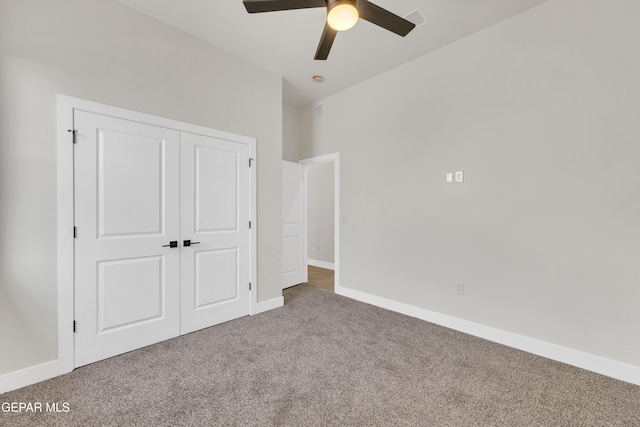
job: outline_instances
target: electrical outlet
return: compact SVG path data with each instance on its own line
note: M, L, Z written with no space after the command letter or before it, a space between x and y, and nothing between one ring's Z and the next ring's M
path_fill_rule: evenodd
M463 295L464 295L464 283L460 282L456 282L456 289L455 287L456 294Z
M455 174L455 182L458 183L462 183L464 180L464 175L463 171L456 171Z

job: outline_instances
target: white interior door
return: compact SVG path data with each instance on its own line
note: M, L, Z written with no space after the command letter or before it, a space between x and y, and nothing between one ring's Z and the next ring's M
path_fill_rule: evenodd
M74 122L77 134L74 158L75 223L77 230L75 245L75 317L77 324L75 339L75 366L80 366L176 336L179 332L179 293L180 248L165 246L171 241L179 241L179 131L96 114L75 111Z
M182 263L181 274L182 290L181 333L187 333L249 314L250 249L250 192L249 147L245 144L189 133L181 133L181 229Z
M282 234L282 271L283 289L292 286L302 283L306 280L304 257L304 239L303 190L304 166L294 162L282 161Z

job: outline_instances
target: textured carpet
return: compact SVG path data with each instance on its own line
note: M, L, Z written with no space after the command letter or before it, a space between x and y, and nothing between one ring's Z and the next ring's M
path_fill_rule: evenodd
M69 374L0 396L0 402L32 402L69 404L69 413L0 414L0 425L18 426L63 425L85 426L268 425L313 426L342 425L441 426L640 426L640 387L615 380L335 295L306 284L286 290L284 307L252 317L246 317L83 367Z

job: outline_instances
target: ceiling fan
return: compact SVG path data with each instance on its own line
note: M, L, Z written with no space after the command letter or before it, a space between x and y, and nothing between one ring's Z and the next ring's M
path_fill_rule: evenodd
M243 0L244 6L249 13L256 13L297 9L325 7L327 11L327 20L314 59L319 60L326 60L338 31L348 30L355 25L359 18L363 19L404 37L414 28L414 24L366 0Z

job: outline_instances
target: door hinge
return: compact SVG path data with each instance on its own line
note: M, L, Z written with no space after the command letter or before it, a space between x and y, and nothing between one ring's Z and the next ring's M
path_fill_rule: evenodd
M73 238L77 238L77 229L75 225L73 228Z
M249 221L249 229L253 228L252 227L252 223L253 222Z
M252 167L252 161L254 160L253 158L249 158L249 167Z
M72 133L72 143L75 144L76 142L76 138L77 130L73 129L69 129L68 132Z
M73 324L73 331L75 334L76 330L76 322L74 319Z
M249 289L251 292L252 289L252 285L250 281L249 283Z

